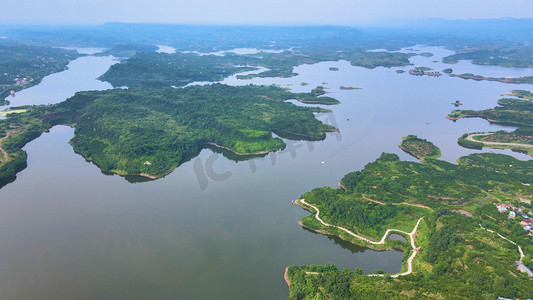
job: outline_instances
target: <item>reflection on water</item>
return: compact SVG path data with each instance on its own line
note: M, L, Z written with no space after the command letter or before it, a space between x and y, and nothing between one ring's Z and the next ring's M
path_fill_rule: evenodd
M318 85L326 85L330 96L340 99L341 105L326 107L333 111L319 118L335 120L342 138L328 132L326 140L315 142L286 140L287 149L244 161L226 159L222 154L206 149L162 179L135 184L119 176L104 176L97 167L73 152L68 142L73 136L73 128L57 126L24 148L28 153L28 168L20 173L16 181L0 189L0 293L4 299L56 299L60 290L62 298L91 299L107 297L118 298L201 298L274 299L287 297L288 292L282 276L285 266L294 265L335 263L341 268L362 268L366 274L380 268L392 273L399 271L403 254L399 251L372 251L335 238L312 233L299 227L298 220L310 213L290 203L302 194L316 187L327 186L335 187L344 174L361 169L384 152L396 153L404 160L417 161L397 148L403 136L414 134L432 141L441 148L444 161L455 162L458 157L481 151L465 149L457 145L457 138L466 132L514 129L489 123L481 119L468 119L451 122L443 117L455 108L450 103L460 98L464 109L484 109L494 107L498 98L512 89L523 89L529 86L494 82L479 82L444 76L437 78L419 77L395 73L396 68L367 69L351 66L346 60L298 66L294 71L300 75L290 78L257 78L239 81L235 76L224 79L227 84L277 84L290 87L295 92L308 92ZM114 62L112 58L89 58L75 60L70 69L75 74L91 71L92 76L60 76L54 85L44 82L35 88L34 98L28 97L27 103L61 102L79 88L85 90L97 83L96 89L111 87L94 79ZM442 56L446 50L423 49L436 55L430 58L414 57L413 63L425 65ZM530 157L507 150L486 149L480 152L507 153L526 160ZM497 67L472 66L462 62L451 68L468 67L503 71ZM355 86L362 90L340 90L339 86ZM337 67L340 71L330 72L329 67ZM524 70L506 69L517 74ZM308 82L310 86L301 86L300 82ZM79 70L74 62L83 64Z
M364 247L356 245L340 238L341 237L335 236L327 235L327 238L332 241L336 244L340 246L344 249L348 250L353 253L361 253L366 251L369 249ZM304 231L310 232L316 234L320 234L315 232L304 227L302 227Z
M397 240L401 241L406 242L408 241L404 236L396 233L391 233L388 238L390 240Z

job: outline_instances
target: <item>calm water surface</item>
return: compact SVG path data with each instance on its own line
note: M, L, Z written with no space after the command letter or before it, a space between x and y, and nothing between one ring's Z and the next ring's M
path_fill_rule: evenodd
M15 97L9 96L5 99L10 101L10 105L4 106L0 106L0 111L11 107L25 105L52 104L60 102L74 95L77 91L90 90L103 90L113 88L110 83L101 81L96 78L106 72L112 64L118 63L118 60L111 56L98 57L92 56L85 56L74 60L69 63L66 71L55 73L45 77L40 84L21 91L16 93Z
M355 246L338 239L315 234L300 227L297 221L309 213L290 203L304 192L319 186L335 186L345 173L360 169L384 152L392 152L407 160L415 159L397 149L403 135L414 134L432 141L442 149L443 159L453 162L460 156L480 151L464 149L457 145L457 137L466 132L514 128L491 125L482 119L469 119L452 122L443 117L455 108L450 102L460 99L464 109L481 109L493 107L500 95L517 88L531 89L531 85L516 85L493 82L479 82L444 76L439 78L419 77L395 73L398 68L366 70L341 61L299 66L295 71L301 75L286 79L277 78L240 80L230 77L223 82L231 84L274 83L298 91L307 91L322 84L343 104L331 107L334 113L317 115L322 120L340 128L340 133L329 133L326 140L312 143L287 141L288 149L248 161L234 162L207 149L163 179L133 184L119 176L106 176L95 166L74 153L68 142L73 135L73 129L60 125L25 147L28 154L28 168L20 173L16 181L0 189L0 299L96 299L100 298L155 299L179 298L184 299L280 299L288 297L288 290L283 280L283 269L289 265L336 263L342 268L362 268L367 274L379 268L391 272L399 272L403 253L396 251L378 252ZM56 85L41 84L39 97L60 101L73 94L75 87L67 93L63 90L72 80L67 76ZM94 79L106 71L104 67L79 83L82 90L91 89ZM438 48L430 58L416 57L417 64L430 64L446 51ZM524 72L520 69L483 67L488 72ZM511 154L523 160L529 157L506 150L489 150L494 152ZM82 72L93 64L77 69L73 64L67 72ZM359 86L362 90L340 90L339 86ZM328 71L331 66L339 67L339 71ZM108 58L107 67L114 61Z

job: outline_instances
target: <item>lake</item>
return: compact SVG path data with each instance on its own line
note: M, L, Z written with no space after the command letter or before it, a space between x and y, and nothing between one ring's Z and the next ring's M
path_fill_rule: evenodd
M455 108L450 102L461 100L463 109L482 109L495 107L497 98L513 89L531 89L531 85L521 85L469 80L444 76L437 78L396 73L397 68L377 68L372 70L351 66L346 60L298 66L294 71L300 75L292 78L260 78L239 81L233 75L223 81L229 84L277 84L299 93L321 85L343 104L329 107L333 113L317 114L317 118L340 128L340 133L329 133L326 140L317 142L287 141L287 149L251 160L235 162L207 149L165 177L155 181L132 183L119 176L103 175L98 168L73 152L68 142L73 136L73 128L58 126L27 145L28 168L19 173L17 180L0 189L0 299L112 298L145 299L177 298L184 299L210 298L223 299L283 299L289 295L283 277L284 267L291 265L336 263L341 268L362 268L366 274L381 269L393 273L399 271L403 253L398 251L372 251L334 238L316 234L299 226L298 221L309 213L290 203L303 193L317 187L336 186L344 174L360 169L384 152L396 153L404 160L417 160L397 148L403 136L414 134L431 141L441 148L444 160L455 162L458 157L481 151L465 149L457 145L457 138L465 132L515 129L489 123L480 119L466 119L453 122L443 118ZM16 95L36 93L24 104L60 102L78 90L111 88L108 84L95 80L114 62L113 58L86 57L73 61L67 71L48 76L41 84L21 92ZM489 73L523 74L524 70L471 65L467 61L452 65L440 65L456 69L470 68ZM448 52L444 49L419 47L436 55L429 58L418 56L412 59L418 65L430 65ZM505 150L482 150L510 154L521 159L530 159L525 155ZM66 72L88 75L74 81ZM358 87L362 90L340 90L339 86ZM328 67L338 67L340 71L330 71ZM95 66L100 58L103 66ZM84 59L95 60L85 64Z

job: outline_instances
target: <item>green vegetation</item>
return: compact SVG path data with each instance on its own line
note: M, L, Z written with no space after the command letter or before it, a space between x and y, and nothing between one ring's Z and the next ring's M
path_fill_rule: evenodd
M340 86L339 89L342 90L347 90L362 89L360 88L353 87L347 86Z
M514 90L510 91L512 92L511 96L516 96L516 97L528 100L533 100L533 93L529 91L523 90Z
M272 137L272 131L280 136L295 139L320 140L325 138L325 131L336 131L334 127L322 123L315 118L313 111L322 111L318 108L300 107L283 101L301 96L310 101L318 101L316 95L322 93L320 88L312 94L294 94L274 86L251 86L234 87L218 84L177 88L156 84L144 84L127 90L117 89L105 91L80 92L60 104L49 106L26 107L27 113L9 114L5 120L0 120L1 128L5 132L12 128L21 128L21 133L4 141L2 145L8 153L19 156L24 152L20 148L29 141L56 124L67 124L75 127L75 135L70 142L75 151L96 164L103 170L123 175L138 174L152 178L163 176L210 145L230 150L239 155L261 154L285 148L285 144L281 139ZM11 178L21 168L12 168L2 174Z
M184 86L192 82L199 81L219 81L226 77L239 72L254 70L256 68L246 67L240 67L236 66L226 59L216 56L211 55L201 56L194 54L188 54L178 53L174 54L156 53L139 53L123 62L111 66L109 70L99 78L109 82L115 87L124 86L132 87L143 82L159 82L179 87Z
M15 110L0 111L0 116L6 116L13 113L20 113L28 111L25 109L13 109Z
M423 229L417 239L421 249L415 273L393 279L387 274L382 277L372 277L365 275L357 268L353 271L348 269L340 270L333 265L318 266L314 265L304 266L289 266L287 275L291 283L289 299L441 299L445 298L494 299L500 297L525 299L533 293L530 279L514 267L514 260L518 259L518 252L515 246L505 241L494 234L480 228L469 218L450 211L444 211L432 215L424 219ZM489 208L495 210L494 205Z
M414 135L409 135L405 137L404 136L402 142L399 146L403 151L417 158L422 160L426 158L437 158L441 156L440 149L433 144L433 143L428 141L424 139L421 139Z
M473 141L466 138L471 134L465 133L458 139L458 144L463 147L471 149L475 149L480 150L483 148L484 144L480 142Z
M329 70L332 71L339 71L339 68L337 67L330 67Z
M442 58L444 63L455 63L461 60L472 60L472 64L489 65L496 65L504 67L519 68L529 68L533 67L533 47L530 45L489 44L480 46L481 49L471 49L461 50L462 52Z
M521 127L512 132L503 131L499 131L486 135L473 136L473 140L478 140L484 142L513 143L533 145L533 128L527 127Z
M465 134L459 139L459 144L467 148L480 149L484 147L499 149L510 149L514 151L526 153L527 154L533 156L533 128L527 127L521 127L512 132L503 131L499 131L491 133ZM471 140L465 139L470 136Z
M508 149L533 155L533 147L528 145L533 145L533 101L510 98L503 98L498 101L499 106L492 109L478 111L470 110L457 110L452 112L447 118L454 120L471 117L479 117L495 123L509 124L521 127L512 132L500 131L492 133L487 133L465 134L459 138L458 144L466 148L479 149L486 147L500 149ZM530 96L531 92L523 90L514 90L512 95L526 99Z
M161 82L176 86L183 86L195 81L219 81L228 76L241 72L254 70L258 67L264 67L269 69L259 73L244 75L237 75L237 79L249 79L257 77L291 77L297 75L293 72L293 68L299 65L317 63L323 61L337 61L343 59L351 61L352 65L374 68L380 66L388 67L409 65L409 54L382 52L368 52L360 50L345 50L340 52L331 50L302 50L302 53L295 53L288 51L280 53L269 53L261 52L257 54L245 55L239 55L228 53L222 56L178 53L173 54L140 52L123 62L112 66L100 79L110 82L114 86L134 86L144 81Z
M316 88L312 89L310 93L291 93L285 94L285 98L277 98L280 99L287 100L291 99L295 99L302 103L311 104L317 104L332 105L339 104L339 101L331 97L323 96L326 92L324 86L317 86Z
M133 56L137 53L142 52L154 52L158 50L158 47L153 45L133 44L118 44L109 49L95 55L100 56L112 55L116 57L129 57Z
M506 124L520 126L533 126L533 102L519 99L509 98L504 98L497 101L500 106L493 108L479 111L469 110L456 110L447 116L448 119L455 120L462 118L480 117L489 121L489 122Z
M325 222L346 228L356 233L379 240L388 228L393 228L406 231L411 231L420 217L428 213L428 209L406 205L381 204L369 201L359 194L347 193L341 189L335 189L327 187L318 188L306 193L301 196L307 202L320 207L320 216ZM305 227L316 231L323 230L324 226L316 219L314 214L303 218L301 222ZM346 239L356 242L356 238L353 238L339 230L328 228L328 231L333 230L339 235Z
M69 61L79 57L76 51L47 47L43 47L20 45L0 45L0 100L8 96L11 90L18 91L37 84L47 75L65 70Z
M444 73L449 74L453 73L453 69L451 68L447 68L441 71Z
M479 75L475 75L471 73L466 73L458 75L454 74L449 75L452 77L456 77L466 79L471 79L479 81L482 80L492 81L496 81L506 83L515 83L519 84L524 83L529 84L533 83L533 76L527 76L514 78L508 77L501 77L497 78L493 77L486 77Z
M424 53L420 53L419 55L425 57L430 57L434 56L434 54L429 52L422 52Z
M5 119L0 119L0 187L14 179L16 174L27 166L27 158L26 153L22 148L30 141L40 136L40 134L50 127L40 122L40 117L43 112L43 107L34 107L34 109L29 109L25 112L15 113L8 114ZM4 151L7 156L4 155Z
M460 158L457 165L429 158L423 164L419 163L400 161L396 155L383 153L379 159L365 166L363 170L346 174L341 181L343 188L335 189L327 187L315 189L303 195L307 202L320 208L320 218L331 224L344 227L375 240L380 238L387 228L396 228L411 231L420 216L425 216L420 225L415 240L416 246L420 247L413 263L413 273L395 278L387 274L380 277L365 276L359 268L340 270L332 264L321 266L289 266L287 276L290 281L290 299L349 299L368 298L379 299L456 298L493 299L497 297L525 298L533 293L533 285L527 275L516 270L514 261L521 259L516 245L498 237L499 233L520 245L527 256L533 253L533 242L516 220L509 220L506 215L497 213L494 203L505 201L515 203L519 199L533 199L533 190L522 182L533 181L533 161L520 161L510 156L487 153L470 155ZM387 240L384 245L375 246L349 236L337 228L327 227L316 221L314 215L302 218L302 225L318 232L337 235L344 239L376 249L398 248L409 249L404 242ZM460 209L468 211L474 215L469 217L453 211ZM495 232L486 231L480 225ZM422 205L432 207L426 210Z

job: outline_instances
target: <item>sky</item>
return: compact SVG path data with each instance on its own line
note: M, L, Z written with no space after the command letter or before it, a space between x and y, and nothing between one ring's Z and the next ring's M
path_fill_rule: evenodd
M111 22L198 24L311 24L358 25L373 19L387 20L387 18L440 18L453 19L513 17L518 18L533 18L533 0L152 0L148 1L144 0L3 0L0 9L2 13L1 24L71 24L90 25Z

